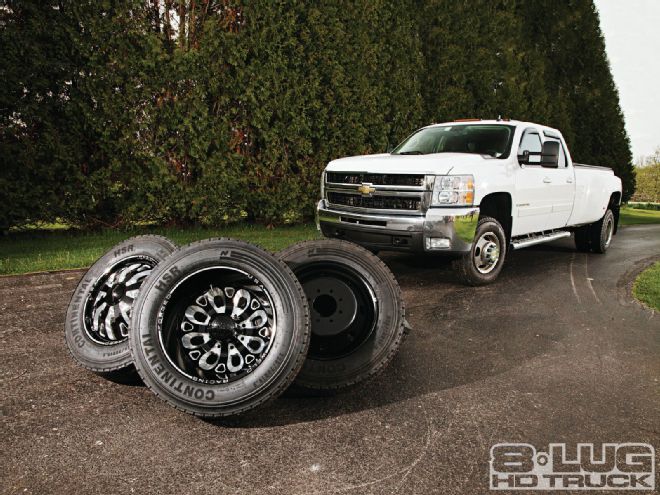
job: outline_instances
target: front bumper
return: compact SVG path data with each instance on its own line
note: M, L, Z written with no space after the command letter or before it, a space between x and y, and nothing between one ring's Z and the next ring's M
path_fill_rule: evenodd
M383 250L398 250L420 252L437 252L460 253L467 252L471 249L479 216L479 207L451 208L429 208L424 215L390 215L359 213L330 207L325 200L321 200L317 207L318 226L324 236L345 239L372 249Z

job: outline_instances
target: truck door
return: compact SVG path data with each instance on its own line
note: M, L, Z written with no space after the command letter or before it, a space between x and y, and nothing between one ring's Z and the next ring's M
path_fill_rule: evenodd
M516 211L512 228L512 236L552 229L555 222L552 219L553 199L549 183L552 179L548 176L557 169L541 168L539 154L529 156L530 163L521 165L516 175L516 196L514 200ZM524 131L519 146L518 153L520 157L525 150L534 153L540 153L542 148L541 134L539 130L530 127Z
M559 167L556 169L544 169L549 172L547 175L551 180L548 186L551 191L552 213L551 212L553 228L560 228L567 225L572 211L575 198L575 176L574 169L567 156L563 141L556 136L545 133L545 139L559 142L560 147L559 162Z

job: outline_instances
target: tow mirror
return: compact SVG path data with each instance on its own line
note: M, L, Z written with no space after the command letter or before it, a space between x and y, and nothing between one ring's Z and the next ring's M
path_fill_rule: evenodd
M541 162L542 167L549 168L558 168L559 158L559 154L560 146L558 141L550 141L550 140L543 143L542 147L541 158Z

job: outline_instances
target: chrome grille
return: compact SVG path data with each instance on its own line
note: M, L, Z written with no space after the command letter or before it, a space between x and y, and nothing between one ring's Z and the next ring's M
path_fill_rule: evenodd
M424 183L424 175L412 174L383 174L363 173L341 172L328 172L326 179L328 183L351 184L371 183L386 186L422 186Z
M381 196L365 196L358 194L332 192L328 192L327 196L330 203L340 205L359 208L384 209L393 210L415 211L421 209L421 198L417 197Z

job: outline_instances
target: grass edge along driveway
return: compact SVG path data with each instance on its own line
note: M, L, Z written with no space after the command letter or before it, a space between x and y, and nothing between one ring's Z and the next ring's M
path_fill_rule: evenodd
M61 226L46 230L29 230L11 233L0 240L0 275L11 275L42 271L48 271L88 267L114 245L132 236L143 234L161 234L181 245L197 240L214 237L230 237L245 240L259 245L274 252L282 249L296 242L321 237L313 223L293 226L283 226L270 229L260 225L240 224L218 229L192 228L185 229L167 228L137 228L129 230L107 230L99 232L83 233ZM660 223L660 211L628 208L621 208L620 225L634 225Z
M660 262L656 262L641 273L634 282L633 289L633 293L636 299L656 311L660 311Z

